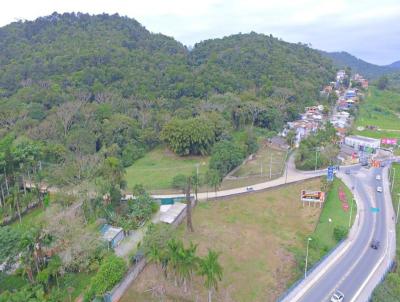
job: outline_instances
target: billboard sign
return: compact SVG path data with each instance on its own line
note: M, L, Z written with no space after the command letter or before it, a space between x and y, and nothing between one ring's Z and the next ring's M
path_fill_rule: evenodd
M381 140L381 144L388 145L397 145L397 139L395 138L382 138Z
M325 193L321 191L312 191L302 190L301 193L301 201L314 202L324 202L325 198Z

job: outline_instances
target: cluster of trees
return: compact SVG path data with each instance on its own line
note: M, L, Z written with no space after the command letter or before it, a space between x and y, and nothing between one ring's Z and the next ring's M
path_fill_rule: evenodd
M301 141L300 145L296 154L296 168L303 170L307 170L318 169L323 168L331 164L335 164L338 153L339 155L338 137L336 133L336 130L331 123L325 123L324 129L319 129L316 133L309 136Z
M170 238L172 230L168 226L162 225L153 225L148 231L145 236L142 248L148 260L157 265L166 279L173 278L175 286L183 286L184 292L187 292L188 288L196 273L204 278L204 285L208 291L208 301L211 302L212 296L212 292L218 289L218 282L222 280L223 271L219 261L219 254L212 250L208 250L208 254L204 257L197 256L197 246L191 242L187 248L182 241L175 238Z

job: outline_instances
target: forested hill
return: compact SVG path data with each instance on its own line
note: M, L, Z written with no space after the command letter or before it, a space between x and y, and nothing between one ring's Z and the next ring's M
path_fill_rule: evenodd
M286 89L288 94L307 98L316 93L322 84L332 76L332 66L315 51L303 45L287 43L272 37L258 34L236 35L222 39L210 40L197 44L191 53L182 44L167 36L150 33L135 20L115 15L55 14L30 22L16 22L0 29L0 96L10 97L22 89L44 80L54 91L87 90L94 94L104 91L112 91L126 97L156 98L161 97L177 99L183 96L204 98L212 93L239 92L249 89L260 89L269 94Z
M335 65L336 65L340 68L349 67L355 72L359 73L366 77L370 79L375 79L385 74L389 74L397 72L400 72L400 65L398 62L394 62L393 64L382 66L369 63L354 56L346 52L327 52L321 51L321 54L328 58L332 59Z
M332 79L333 69L331 64L316 51L302 44L296 44L288 43L273 37L255 33L234 35L220 39L207 40L196 44L190 55L190 62L196 66L196 72L200 74L202 78L207 78L207 74L212 73L223 76L225 83L219 87L223 90L230 89L240 90L256 88L262 95L269 96L274 95L300 98L316 96L318 89Z
M173 39L163 35L150 33L136 21L125 17L104 15L91 16L86 14L66 14L60 15L55 13L51 16L40 18L32 22L23 22L13 23L0 29L0 67L2 71L0 75L0 83L1 95L10 96L22 88L44 81L56 91L68 91L76 89L85 90L96 93L108 90L117 92L124 97L135 95L146 97L170 96L175 98L181 76L189 71L186 63L187 51L185 47Z

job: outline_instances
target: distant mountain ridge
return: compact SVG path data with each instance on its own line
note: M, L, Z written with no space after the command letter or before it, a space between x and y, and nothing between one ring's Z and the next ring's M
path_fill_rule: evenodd
M400 72L400 61L393 62L392 64L382 66L370 63L356 57L346 52L331 52L319 51L322 55L332 60L334 64L341 68L350 67L354 71L361 74L369 79L375 79L385 74L389 74L397 72Z

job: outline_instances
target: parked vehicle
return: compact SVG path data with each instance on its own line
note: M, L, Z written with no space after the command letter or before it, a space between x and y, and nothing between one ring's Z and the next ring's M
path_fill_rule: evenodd
M345 174L350 175L351 173L351 171L350 170L346 170L345 173Z
M381 180L381 175L377 174L379 175L376 175L376 180Z
M380 245L380 242L376 240L372 240L370 247L376 250L378 250Z
M381 193L383 191L382 187L379 186L376 188L377 192Z
M248 191L254 191L254 188L252 187L247 187L246 190L246 191L250 192Z
M338 290L335 290L335 291L331 297L330 301L333 302L342 302L344 298L344 294Z

